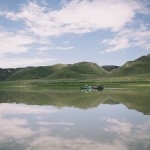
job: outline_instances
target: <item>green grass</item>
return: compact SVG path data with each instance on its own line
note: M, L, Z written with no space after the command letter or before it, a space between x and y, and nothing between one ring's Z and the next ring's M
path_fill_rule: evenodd
M6 81L0 82L0 88L7 87L38 87L43 88L60 89L79 89L81 86L86 85L95 85L102 84L106 87L104 88L135 88L144 89L150 88L150 81L149 76L145 77L146 78L140 77L136 78L133 76L131 77L122 78L124 77L116 78L118 77L110 78L106 77L88 80L67 79L54 80L50 80L46 79L42 80L37 79L33 80L24 80L10 81ZM143 79L141 80L138 79Z

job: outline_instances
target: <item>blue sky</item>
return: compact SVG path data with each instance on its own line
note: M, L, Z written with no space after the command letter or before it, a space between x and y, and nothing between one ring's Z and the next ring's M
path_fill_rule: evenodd
M44 66L56 64L58 63L69 64L75 63L83 61L94 62L100 65L122 65L127 61L133 60L143 55L150 54L150 0L0 0L0 68L11 68L31 66Z

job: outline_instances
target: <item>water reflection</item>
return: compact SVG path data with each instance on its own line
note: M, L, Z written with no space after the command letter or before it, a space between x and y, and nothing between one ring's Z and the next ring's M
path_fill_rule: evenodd
M6 90L0 90L0 103L22 103L30 105L50 105L60 107L74 107L84 109L92 108L96 107L101 104L123 104L127 106L128 108L137 110L138 111L142 112L145 114L150 114L150 100L149 102L150 96L150 91L148 90L119 90L105 90L102 92L96 90L91 92L83 92L79 90L30 90L26 89L22 90L17 89L17 90L13 89L9 90L10 89Z
M146 150L150 149L150 116L142 113L149 114L148 107L149 109L149 91L142 91L143 95L139 94L139 91L128 91L124 92L118 91L106 91L101 93L97 92L92 92L86 93L79 91L14 91L16 90L6 91L2 90L0 93L0 98L1 102L0 107L0 149L11 150L9 149L21 150L19 149L28 150L41 150L58 149L64 150L69 149L74 150L78 149L83 150L90 150L92 149L97 150L101 149L108 150L127 150L131 149L142 150ZM8 100L15 103L6 103ZM141 104L146 102L146 104Z
M87 92L92 92L97 91L102 92L104 90L102 89L81 89L81 91L86 93Z

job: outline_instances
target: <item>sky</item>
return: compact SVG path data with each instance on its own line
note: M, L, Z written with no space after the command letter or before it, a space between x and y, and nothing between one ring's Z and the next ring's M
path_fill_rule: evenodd
M137 58L150 53L150 0L0 0L0 68L12 68L32 66L47 66L59 63L64 64L71 64L84 61L96 63L101 66L106 65L116 65L120 66L129 61L131 61Z

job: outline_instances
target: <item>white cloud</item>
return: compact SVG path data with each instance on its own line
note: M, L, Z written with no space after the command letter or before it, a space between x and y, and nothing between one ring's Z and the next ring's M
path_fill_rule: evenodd
M65 4L58 10L48 10L48 8L40 6L38 4L31 2L23 7L20 12L17 13L13 12L1 12L1 14L9 19L16 20L23 20L30 31L40 36L46 36L61 35L65 33L70 33L81 34L90 32L102 29L109 29L115 31L119 30L132 20L135 17L136 13L140 12L143 13L143 9L142 5L140 5L138 1L132 0L133 1L126 0L128 1L122 0L112 0L108 1L92 0L93 1L87 0L73 0Z
M28 51L28 48L25 46L28 45L32 44L37 41L32 37L28 35L26 35L23 33L18 33L8 32L0 30L0 55L6 54L9 53L23 53Z
M42 66L49 65L54 61L56 61L56 59L52 59L47 57L45 58L31 57L33 58L10 58L0 57L1 62L0 63L0 67L3 68L15 68L19 67L34 66Z
M130 34L128 36L126 33L126 36L130 39L131 39L132 44L135 46L142 47L140 48L146 49L150 49L150 30L144 30L146 31L138 30L129 30Z
M9 142L9 147L14 146L14 145L20 147L20 143L26 150L34 150L32 149L40 150L59 149L63 150L67 149L76 150L78 149L83 150L97 150L102 149L107 150L111 149L112 150L129 150L131 147L135 149L139 149L139 143L141 149L149 149L150 129L150 122L149 118L138 123L134 122L122 121L118 118L114 118L104 117L101 118L102 124L101 129L105 129L103 130L107 132L99 132L99 127L98 125L91 135L91 131L88 137L85 132L81 131L77 132L82 124L78 124L76 127L74 123L64 121L52 122L51 123L52 119L44 118L45 114L50 114L59 111L57 108L52 107L48 108L44 106L30 106L22 104L8 104L4 104L0 104L0 141L1 147ZM91 137L96 134L96 139ZM29 119L35 117L32 122ZM65 128L69 126L73 126L73 128ZM61 132L57 132L57 129L61 129ZM64 128L57 128L57 125L62 127ZM66 134L62 134L63 130ZM107 139L102 137L110 137ZM67 134L66 132L71 132Z
M71 33L76 34L82 34L100 30L110 30L117 34L115 38L111 39L107 39L103 41L103 44L106 44L107 48L105 52L113 52L133 46L137 46L146 49L150 49L149 39L150 31L148 30L144 30L138 31L130 29L128 30L126 29L127 25L133 22L135 18L138 13L147 13L146 7L140 1L132 0L133 1L127 0L102 0L74 0L70 1L66 0L62 0L59 9L49 8L45 0L41 6L39 5L43 2L37 3L35 1L27 3L29 4L20 5L21 7L18 12L5 10L0 9L0 16L10 20L12 20L16 23L23 24L23 29L20 31L17 30L17 27L9 25L9 31L3 27L2 29L0 26L0 55L1 67L18 67L18 63L22 65L20 67L24 66L28 66L46 64L54 60L50 58L36 58L37 54L45 54L45 51L52 50L68 50L75 48L66 44L69 42L64 42L65 46L53 45L50 41L50 37L55 36L59 36L65 34ZM22 53L25 53L29 55L30 51L35 51L39 51L35 53L35 58L26 58L20 59L14 58L8 59L7 55ZM39 43L42 46L36 47ZM128 36L128 32L130 33ZM32 45L36 45L35 47Z
M130 135L131 129L132 131L133 125L131 123L125 122L121 122L114 118L102 118L102 120L104 120L111 124L108 128L104 128L105 131L108 132L116 132L118 134L126 134Z
M113 38L105 39L101 42L99 43L102 44L106 45L106 47L107 47L105 51L102 52L108 52L106 53L118 51L121 50L123 50L130 47L139 47L143 49L150 50L150 30L147 29L146 26L143 26L138 28L132 29L123 28L125 29L124 30L117 32L115 36Z
M70 46L66 47L50 47L50 49L57 50L67 50L74 49L74 47L73 46Z
M47 135L38 137L32 141L30 143L26 149L26 150L30 150L34 149L39 150L47 150L51 149L64 150L68 149L75 150L79 149L82 150L97 150L101 149L108 150L126 150L128 149L126 145L124 145L124 143L120 141L116 140L115 139L113 143L105 143L95 141L91 139L81 138L67 139L60 137L56 137L46 136Z
M46 46L43 46L36 49L41 52L43 51L52 50L70 50L75 48L72 46L64 46L66 47L62 46L50 46L44 45Z
M115 118L111 118L103 117L101 119L107 122L107 126L108 127L104 128L104 130L107 134L108 132L113 133L116 135L118 135L121 140L127 143L132 143L136 142L134 143L142 142L145 148L148 147L149 143L146 139L148 139L150 138L149 133L150 126L150 122L149 120L144 122L140 124L134 124L127 121L121 121Z
M34 45L38 44L39 45L40 43L40 47L41 49L47 47L47 49L51 47L52 44L51 43L49 39L45 38L37 37L30 34L25 30L19 31L12 31L10 32L3 28L0 28L0 55L1 57L6 54L14 54L25 53L30 52L28 51L35 49L33 50L38 50L38 48L34 48Z
M71 42L68 41L64 41L64 44L67 45Z
M22 104L15 104L4 103L0 104L0 144L6 142L10 141L13 139L21 139L25 142L24 138L30 137L42 132L45 133L46 127L45 129L33 130L29 127L29 123L25 117L23 116L18 118L17 115L24 115L22 114L34 115L49 114L58 112L58 109L53 108L47 109L43 106L42 107L36 106L30 106ZM7 119L7 115L11 115L11 119L9 116ZM49 128L48 130L50 130Z
M1 132L0 137L0 143L8 142L6 141L9 140L11 138L13 138L18 139L27 137L33 135L34 132L29 128L22 127L28 125L27 121L23 119L13 118L12 119L4 118L0 116L0 134Z
M31 35L24 31L19 31L15 33L15 31L9 32L10 31L6 31L2 28L0 28L0 67L4 68L15 67L21 67L43 65L50 65L52 61L54 61L57 59L45 57L44 58L37 56L36 55L39 54L43 53L44 55L44 51L53 50L69 50L75 48L72 46L67 46L63 47L59 46L55 46L51 43L49 39ZM14 56L10 58L7 57L7 55L16 54L28 54L33 50L37 51L37 53L35 54L35 57L30 57L26 58L22 56L22 57L18 58ZM40 45L35 47L34 46L34 45Z
M47 49L44 50L46 50L52 49L51 48L51 44L47 38L42 38L29 35L24 31L12 32L5 31L5 30L1 28L0 31L0 67L4 68L15 67L21 67L43 65L47 65L51 64L51 62L56 60L56 59L45 57L47 58L37 57L35 53L35 57L27 57L29 58L23 57L23 56L19 58L15 57L15 55L12 57L7 57L7 55L16 54L22 54L27 53L29 54L31 50L41 51L42 49L43 51L46 46ZM36 44L40 44L41 45L40 48L34 48L35 43ZM49 44L49 48L48 46Z
M57 125L61 125L70 126L74 126L76 124L72 123L63 121L61 122L39 122L38 124L43 126L47 125L45 126L49 125L48 126L54 125L52 126Z
M102 44L105 44L109 46L106 50L106 52L113 52L123 49L128 48L130 46L128 38L124 37L116 37L112 39L106 39L102 41Z
M44 113L42 114L46 113L45 114L49 113L53 113L58 112L54 109L50 109L50 110L41 107L41 108L35 106L21 105L22 104L18 105L16 104L2 103L4 104L0 104L0 113L1 115L12 114L40 114Z

